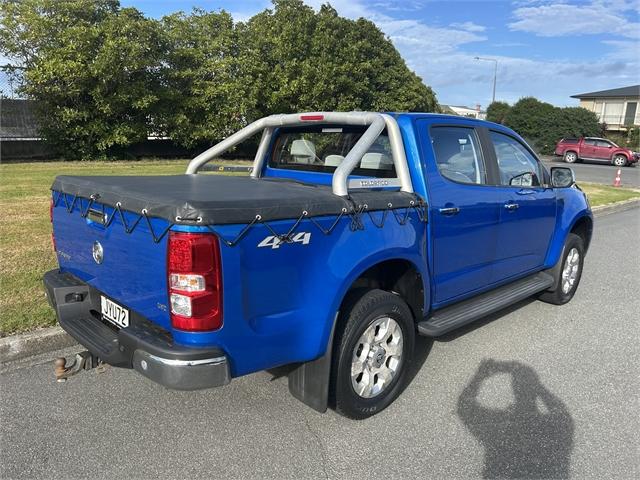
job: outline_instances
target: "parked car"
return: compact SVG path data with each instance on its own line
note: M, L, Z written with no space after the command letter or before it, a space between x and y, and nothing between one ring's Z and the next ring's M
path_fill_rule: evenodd
M554 152L556 156L562 156L567 163L573 163L583 160L603 162L607 162L620 167L637 163L640 159L640 153L635 152L628 148L620 147L613 142L607 139L591 137L585 137L583 138L563 138L558 142Z
M233 378L282 365L292 365L288 387L294 396L320 412L329 404L346 417L362 419L382 411L400 394L408 379L416 335L439 336L532 295L558 306L569 301L577 290L594 223L589 205L568 167L553 167L549 173L521 137L504 126L457 116L409 113L396 114L323 112L272 116L256 121L192 160L184 176L57 176L52 186L51 220L59 267L44 276L47 293L61 326L93 354L113 366L131 368L154 381L174 389L198 389L224 385ZM240 142L263 132L250 178L197 174L204 164Z

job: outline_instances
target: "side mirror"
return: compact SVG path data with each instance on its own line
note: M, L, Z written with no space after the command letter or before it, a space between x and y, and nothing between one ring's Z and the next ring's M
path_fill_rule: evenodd
M551 167L551 183L552 187L557 188L565 188L573 186L575 183L575 175L572 169L567 167Z

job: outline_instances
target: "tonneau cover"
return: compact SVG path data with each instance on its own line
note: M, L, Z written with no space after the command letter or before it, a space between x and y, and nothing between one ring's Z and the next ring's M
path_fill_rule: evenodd
M306 184L287 179L238 177L199 174L166 176L57 176L51 188L55 191L78 197L91 198L98 202L138 213L145 212L147 216L163 218L173 223L213 225L250 223L259 215L263 221L299 218L305 211L309 217L340 214L345 209L350 213L366 204L369 211L408 207L419 204L418 197L413 194L385 191L357 191L350 200L333 194L329 186Z

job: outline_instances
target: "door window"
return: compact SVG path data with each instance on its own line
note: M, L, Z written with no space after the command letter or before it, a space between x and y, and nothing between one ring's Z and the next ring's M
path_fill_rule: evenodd
M500 176L500 184L507 186L532 187L541 185L542 173L539 163L531 153L517 140L509 136L497 132L491 131L490 134L494 146L498 164Z
M431 139L436 161L440 174L444 177L455 182L469 184L486 184L486 172L477 135L473 128L459 127L432 127L431 132Z

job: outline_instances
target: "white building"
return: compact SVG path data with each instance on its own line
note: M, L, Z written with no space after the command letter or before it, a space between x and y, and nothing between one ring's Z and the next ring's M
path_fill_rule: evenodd
M580 106L596 113L601 123L605 123L608 130L615 131L626 130L632 126L640 126L640 108L637 107L640 102L640 85L632 86L593 92L574 95L572 97L580 100Z
M464 106L442 105L444 113L453 113L457 115L476 118L477 119L486 119L486 112L481 110L481 106L479 104L474 108Z

